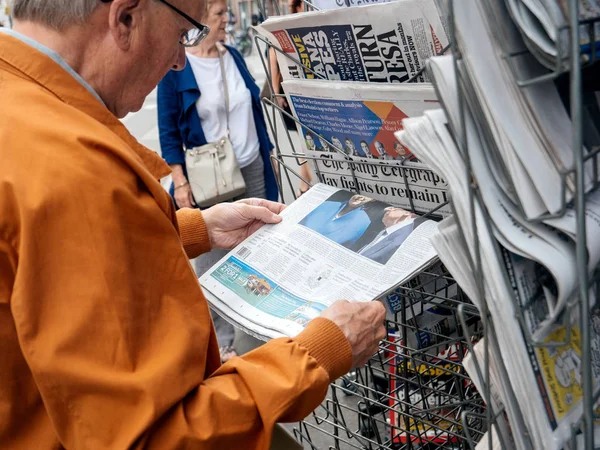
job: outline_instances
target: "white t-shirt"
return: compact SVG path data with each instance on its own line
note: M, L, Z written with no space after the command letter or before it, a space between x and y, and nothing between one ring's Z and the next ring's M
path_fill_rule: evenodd
M251 95L229 51L224 53L223 58L229 94L229 117L230 137L240 168L245 167L252 163L259 155L259 142L252 110L252 100ZM188 59L201 93L200 97L196 103L196 107L207 142L215 142L226 135L227 125L227 119L225 111L225 97L219 58L201 58L187 53Z

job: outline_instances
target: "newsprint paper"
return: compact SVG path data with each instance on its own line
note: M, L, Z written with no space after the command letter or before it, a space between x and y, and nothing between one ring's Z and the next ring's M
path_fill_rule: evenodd
M200 282L211 305L228 320L255 336L263 339L297 335L309 321L338 299L364 302L380 298L433 263L437 255L428 239L437 232L437 223L406 211L369 198L323 184L318 184L282 212L282 223L263 227L234 249L201 277Z
M386 3L397 0L314 0L310 3L320 10L325 10L341 8L357 6L361 6L374 4L381 3Z
M256 28L259 33L267 37L271 44L285 53L276 52L280 69L284 80L295 78L318 78L332 80L363 81L389 83L399 83L407 81L423 68L426 59L441 52L449 43L437 9L433 0L399 0L392 3L370 5L326 11L317 11L270 18ZM301 63L297 65L287 54ZM423 73L418 81L426 81Z
M402 128L402 119L421 115L425 110L438 108L439 104L432 85L428 83L411 83L392 86L359 82L338 82L314 80L292 80L282 83L291 109L302 125L298 125L302 148L309 159L313 160L320 179L330 185L351 190L357 190L379 200L424 214L442 206L435 214L444 216L450 213L446 181L429 167L415 158L408 147L402 145L393 134Z

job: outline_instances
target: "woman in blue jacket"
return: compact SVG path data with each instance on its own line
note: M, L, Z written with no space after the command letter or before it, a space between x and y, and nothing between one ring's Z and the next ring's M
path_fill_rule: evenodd
M242 197L257 197L277 201L278 192L270 157L273 146L269 138L260 101L260 91L239 52L231 47L220 44L226 37L225 28L227 21L227 6L224 0L210 1L204 21L211 29L210 34L198 46L186 49L187 65L181 72L170 71L158 85L158 121L162 156L171 167L173 183L170 191L178 208L196 206L187 177L185 162L184 147L191 148L217 141L226 134L228 122L225 107L225 98L219 54L219 47L223 53L224 70L229 94L229 117L230 139L246 185L246 192ZM223 354L234 355L230 347L233 341L233 328L213 315ZM214 250L196 259L195 266L197 276L201 275L224 255L224 251Z

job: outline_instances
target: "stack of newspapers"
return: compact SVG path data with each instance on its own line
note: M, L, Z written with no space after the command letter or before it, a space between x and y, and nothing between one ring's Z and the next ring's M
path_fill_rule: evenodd
M512 20L503 2L471 0L454 1L454 13L460 59L450 56L434 57L427 63L444 109L434 109L403 121L404 128L396 134L402 143L446 180L456 213L439 224L439 232L431 238L440 258L469 297L482 311L489 310L495 332L486 338L495 340L490 346L489 362L494 406L503 405L512 429L512 439L505 436L504 442L519 449L560 449L571 438L572 427L582 418L583 392L579 309L570 307L578 300L578 275L576 271L576 243L578 239L574 209L570 205L574 183L571 120L553 83L549 81L520 88L516 80L534 78L548 72L529 51L518 28ZM588 267L591 274L600 262L600 192L594 191L586 197L585 212ZM590 291L592 309L589 316L592 342L592 372L594 391L598 390L600 379L600 311L595 304L595 292ZM589 158L583 175L586 188L591 188L595 161ZM489 433L497 438L507 427L500 421ZM510 62L502 56L502 47L519 56ZM474 381L482 383L470 363L466 365ZM506 367L506 377L499 376L498 365Z
M438 209L437 215L449 215L446 181L419 160L393 136L400 129L404 118L422 114L425 110L437 107L437 97L424 69L427 59L442 52L449 44L446 27L434 0L398 0L393 2L333 9L270 18L256 29L275 47L283 80L282 86L294 117L297 121L303 153L314 162L317 173L322 181L330 185L363 193L381 201L423 213Z
M569 0L544 0L540 1L510 0L507 5L522 36L525 44L541 63L550 69L561 70L567 66L569 51L569 23L570 19ZM579 7L580 35L580 42L581 52L589 59L598 49L600 34L600 22L596 20L600 15L600 4L595 0L575 0Z

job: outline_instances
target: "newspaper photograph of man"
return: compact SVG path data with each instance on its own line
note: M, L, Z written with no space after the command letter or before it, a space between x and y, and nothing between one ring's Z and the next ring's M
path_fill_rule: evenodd
M344 140L345 146L345 151L348 155L353 156L361 156L356 147L353 141L348 137L347 136Z
M359 249L355 250L361 255L381 264L386 264L391 257L414 230L422 223L426 220L415 214L398 207L389 206L385 208L382 220L382 224L385 228L378 233L370 242L364 245Z
M321 150L325 152L330 151L335 151L332 149L330 149L330 147L325 137L319 134L318 139L321 146Z
M405 157L410 155L410 153L400 142L396 141L393 146L395 152L398 158L398 159L402 159Z
M387 152L383 143L382 142L377 140L374 143L375 150L377 151L379 160L380 159L393 159L393 157L387 153Z
M306 145L308 150L314 151L317 150L316 144L313 137L311 133L306 133L305 136Z
M361 140L360 142L360 146L363 153L365 157L369 158L373 158L373 156L369 148L369 144L364 140Z
M331 141L331 142L335 148L337 148L337 150L335 149L333 150L336 151L340 150L343 151L345 153L346 151L340 140L337 136L332 136Z
M303 218L299 223L300 224L349 249L356 252L374 239L384 227L382 220L387 204L374 200L369 197L345 191L338 191L332 195L324 202Z

